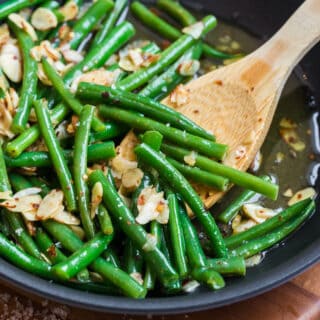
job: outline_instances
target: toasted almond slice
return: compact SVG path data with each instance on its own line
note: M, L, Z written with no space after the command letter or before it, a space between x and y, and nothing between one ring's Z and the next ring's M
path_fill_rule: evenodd
M293 196L293 192L291 188L289 188L283 192L283 196L290 198Z
M255 221L251 220L246 220L242 222L239 225L234 228L233 229L233 233L236 234L243 232L251 228L256 225L258 224Z
M243 217L239 214L238 213L232 221L232 230L235 230L236 227L240 225L242 218Z
M8 19L18 26L21 29L28 33L29 35L33 41L37 41L38 39L36 32L31 24L25 19L20 15L15 13L11 13L8 17Z
M14 198L8 199L1 203L0 202L0 206L4 207L8 210L14 212L18 212L22 213L27 212L36 212L42 200L41 196L37 195L29 195L31 196L27 196L20 198Z
M278 213L273 210L268 208L263 207L260 205L253 203L247 203L249 204L244 204L242 208L243 211L246 216L254 221L259 224L272 217L276 215Z
M80 224L80 220L76 217L74 216L70 213L66 211L61 211L53 217L53 221L54 220L61 223L69 225L78 225Z
M301 190L295 193L292 198L288 201L288 205L291 206L298 202L299 202L305 199L311 198L311 199L315 198L316 194L316 193L315 189L311 187L307 187L307 188Z
M182 29L182 31L183 33L191 35L194 39L199 39L201 36L204 29L204 25L203 22L199 21L201 22L196 22L195 24L188 26Z
M197 60L188 60L190 61L185 61L181 63L178 67L178 71L181 75L186 76L192 76L196 74L199 71L200 67L200 62Z
M79 11L79 9L77 5L74 1L67 1L65 5L61 7L59 11L64 17L64 21L67 21L75 19Z
M49 9L42 7L38 7L33 13L31 17L31 23L34 27L34 28L38 30L43 31L49 30L56 27L58 23L58 21L56 15Z
M33 195L39 194L42 190L41 188L33 187L29 188L23 189L16 193L11 197L16 198L20 198L28 196Z
M103 193L103 188L101 183L100 182L96 182L98 183L95 183L92 189L91 200L91 211L90 209L92 219L94 218L97 212L97 210L102 201Z
M37 212L37 217L41 220L45 220L51 218L53 218L56 213L64 210L63 202L63 198L64 196L62 191L54 189L51 192L47 194L41 202Z
M67 63L68 62L77 64L83 60L83 55L77 51L67 48L62 50L61 51L61 52L63 56Z
M143 172L141 169L137 168L126 170L122 176L122 184L127 190L132 191L136 190L137 188L140 184L143 177Z
M186 104L189 100L189 92L184 85L180 84L171 92L169 98L170 102L173 106L174 107L180 107Z
M28 221L38 221L37 217L36 216L36 211L34 210L30 211L26 211L21 213L25 220Z
M7 43L10 38L10 34L9 29L7 24L2 24L0 27L0 47L5 44Z
M39 80L44 84L48 86L52 86L52 85L51 81L50 81L45 73L43 68L42 63L38 63L37 75Z
M0 66L2 70L9 79L13 82L17 83L21 81L22 79L22 59L21 54L19 48L16 44L10 43L6 43L8 44L3 45L1 49L0 56Z

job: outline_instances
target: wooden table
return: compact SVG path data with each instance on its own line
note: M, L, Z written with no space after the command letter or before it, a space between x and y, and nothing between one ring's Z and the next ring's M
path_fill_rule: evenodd
M23 296L15 291L11 288L0 286L0 320L105 320L145 320L149 319L158 320L207 320L211 319L232 320L248 320L252 319L271 320L316 320L320 319L320 263L290 282L278 288L254 298L227 307L190 314L186 314L171 316L157 316L151 317L104 314L73 308L53 303L37 298L32 298Z

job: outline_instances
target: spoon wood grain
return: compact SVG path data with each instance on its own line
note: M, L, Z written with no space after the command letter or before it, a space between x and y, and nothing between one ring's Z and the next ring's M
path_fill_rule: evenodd
M239 61L211 72L187 84L186 87L189 92L187 103L177 109L184 114L206 129L211 131L217 136L217 141L229 145L229 151L224 163L240 170L247 170L261 146L266 136L278 103L281 93L286 82L293 69L302 58L320 39L320 0L306 0L275 35L261 47L249 55ZM211 190L203 186L196 186L196 188L207 207L212 206L224 193ZM170 98L161 101L170 106Z

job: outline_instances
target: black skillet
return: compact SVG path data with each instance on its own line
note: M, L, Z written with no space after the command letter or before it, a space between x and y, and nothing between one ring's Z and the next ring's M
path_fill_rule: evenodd
M3 281L23 290L49 299L83 308L120 313L149 314L163 314L196 311L230 304L259 294L280 285L318 261L320 257L320 214L318 212L284 245L270 252L267 257L259 266L249 269L246 278L228 280L226 288L217 292L213 292L202 289L192 294L165 298L150 298L140 301L125 298L82 292L43 280L25 272L0 259L0 277ZM303 1L299 0L198 0L190 4L199 9L204 9L206 13L212 13L249 31L263 39L267 39L280 27L299 5ZM315 112L313 119L318 122L317 110L320 97L320 45L311 51L296 70L297 74L305 84L306 90L306 101ZM314 150L316 154L320 154L320 150ZM318 200L317 211L320 205ZM318 182L316 188L320 187Z

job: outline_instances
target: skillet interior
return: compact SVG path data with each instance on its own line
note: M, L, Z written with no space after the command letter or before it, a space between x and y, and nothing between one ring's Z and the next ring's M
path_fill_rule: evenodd
M320 253L318 249L320 245L320 237L319 233L320 217L317 212L285 245L269 253L267 259L257 267L249 269L245 279L234 279L229 281L225 289L217 292L209 292L203 289L191 295L163 298L149 298L142 301L138 301L120 297L112 297L81 292L42 280L23 271L0 259L0 278L22 289L60 302L97 310L124 313L147 314L161 314L187 312L230 304L237 301L254 296L279 285L310 266L320 258ZM258 2L253 0L200 0L196 2L197 9L205 8L207 12L211 12L246 29L260 37L266 39L274 33L302 1L296 0L288 0L280 2L275 0L262 0ZM306 57L296 71L308 88L309 96L315 111L320 97L320 64L318 60L320 53L320 45ZM319 211L319 200L316 207ZM320 151L315 150L318 155Z

